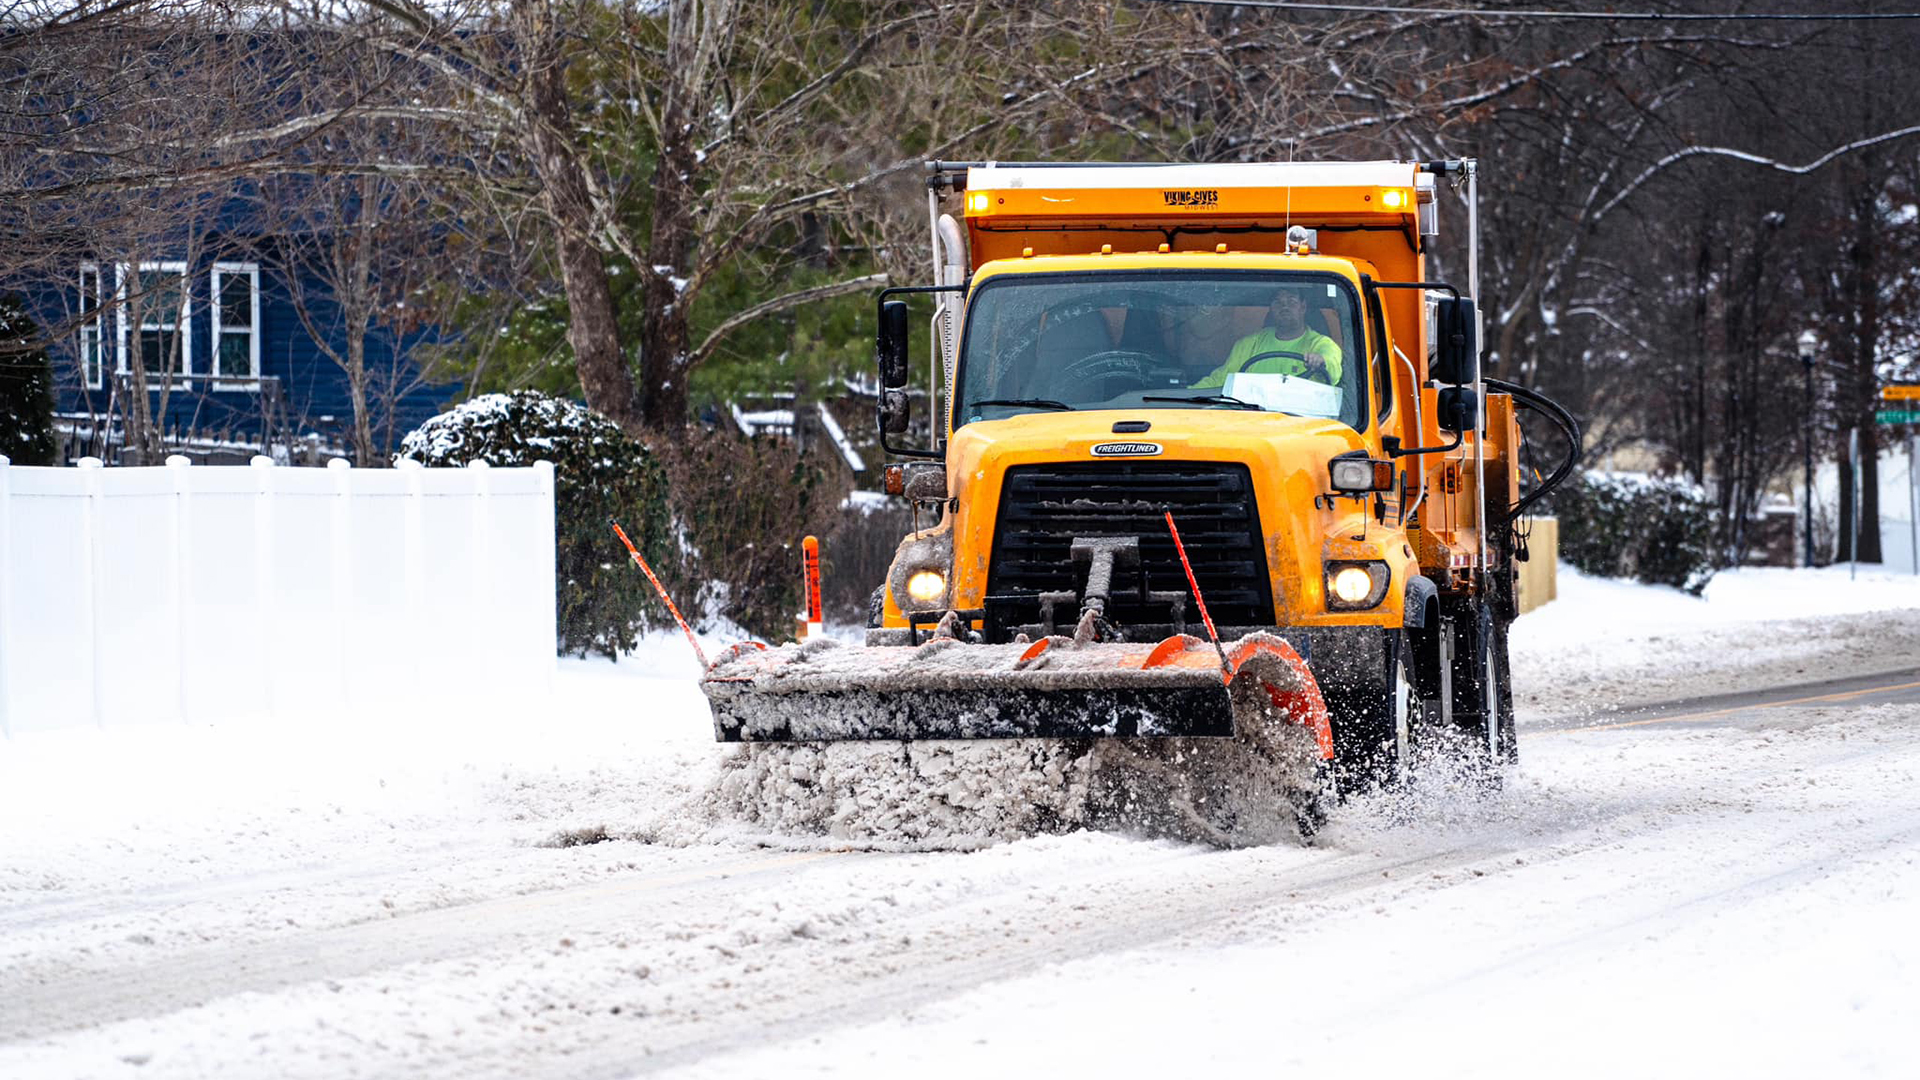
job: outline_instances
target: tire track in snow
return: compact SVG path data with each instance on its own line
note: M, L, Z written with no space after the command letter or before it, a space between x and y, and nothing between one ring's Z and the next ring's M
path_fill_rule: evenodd
M659 892L662 906L694 905L755 878L828 857L831 853L777 853L725 864L641 875L616 882L504 897L295 934L282 940L186 952L141 963L60 975L48 973L0 994L0 1040L34 1038L69 1030L201 1005L218 998L243 993L269 993L291 986L353 978L386 968L467 956L483 951L520 946L578 930L582 920L630 916L632 901L644 893Z

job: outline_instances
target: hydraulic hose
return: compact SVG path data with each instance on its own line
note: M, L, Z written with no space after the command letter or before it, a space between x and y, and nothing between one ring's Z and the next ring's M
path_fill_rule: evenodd
M1578 421L1565 408L1539 392L1518 384L1484 376L1484 384L1490 389L1510 395L1519 404L1546 417L1562 430L1569 442L1566 458L1550 475L1517 503L1509 513L1516 518L1533 504L1549 494L1570 476L1582 453L1582 435Z

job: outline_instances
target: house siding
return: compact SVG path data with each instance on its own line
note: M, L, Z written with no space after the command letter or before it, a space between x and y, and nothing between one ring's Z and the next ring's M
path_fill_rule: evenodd
M193 375L187 388L176 387L169 396L166 429L171 437L193 432L209 438L256 441L264 436L263 395L255 390L213 389L210 373L214 355L211 273L214 262L253 262L260 266L259 375L278 379L286 402L276 437L317 435L331 445L345 444L354 425L348 376L308 333L297 312L285 272L270 262L225 252L198 259L189 271L189 338ZM118 337L116 319L111 311L107 317L106 379L98 390L84 387L77 330L59 335L48 349L56 370L58 411L69 416L108 416ZM393 403L390 440L383 421L387 410L380 402L371 402L376 447L384 448L438 412L459 393L458 385L420 385L404 393ZM42 326L55 329L72 325L79 292L79 264L62 283L25 291L25 299ZM378 329L367 336L366 362L377 383L395 368L396 343L390 333ZM345 352L345 337L338 308L327 300L315 305L314 320L340 352ZM311 276L304 281L305 296L325 295L324 284ZM414 334L399 343L403 351L431 338L431 334ZM137 333L128 330L129 362L137 362ZM113 269L102 261L110 304L113 291ZM113 411L124 416L124 403L115 403ZM410 370L402 378L414 382Z

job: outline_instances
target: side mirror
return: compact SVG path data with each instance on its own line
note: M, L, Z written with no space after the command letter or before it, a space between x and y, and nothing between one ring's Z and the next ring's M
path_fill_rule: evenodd
M884 301L880 306L876 345L876 356L882 388L895 391L906 386L908 378L908 311L906 301ZM885 428L891 433L905 430L904 426L899 428Z
M1477 428L1479 417L1479 400L1471 387L1454 386L1441 389L1437 395L1438 411L1437 421L1440 428L1449 432L1464 433Z
M1437 333L1436 352L1429 371L1429 377L1441 383L1462 384L1475 382L1478 374L1477 320L1474 301L1466 297L1446 297L1437 302Z
M887 434L901 434L908 430L910 417L908 395L904 389L889 388L882 391L879 404L879 420L882 431Z

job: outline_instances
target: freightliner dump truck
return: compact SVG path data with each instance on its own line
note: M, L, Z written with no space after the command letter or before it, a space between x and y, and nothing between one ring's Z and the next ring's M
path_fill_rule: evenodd
M1468 280L1458 285L1427 277L1442 195L1474 207L1474 161L1186 165L928 163L935 283L883 290L878 311L879 413L890 490L912 501L920 527L904 539L876 599L865 648L822 642L731 649L703 680L721 741L1044 738L1126 748L1138 776L1190 773L1186 795L1230 839L1253 800L1283 804L1309 834L1335 790L1399 779L1426 748L1447 746L1490 776L1515 754L1506 639L1514 608L1515 515L1521 506L1516 401L1561 421L1578 453L1571 417L1531 391L1482 378L1474 297L1478 240L1470 232ZM928 394L937 408L925 445L898 445L909 423L910 343L929 339ZM927 336L909 326L907 295L938 302ZM1253 792L1208 791L1210 771L1246 782L1252 760Z

